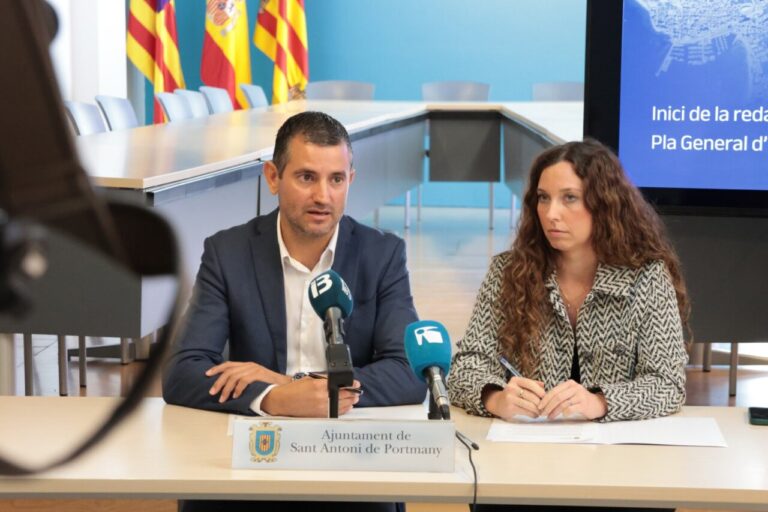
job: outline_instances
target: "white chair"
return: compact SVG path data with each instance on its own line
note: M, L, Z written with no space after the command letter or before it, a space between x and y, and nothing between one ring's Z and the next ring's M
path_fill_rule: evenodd
M122 130L132 128L139 126L138 120L132 105L127 99L113 96L97 95L95 99L105 118L110 131Z
M210 115L207 103L203 94L199 92L185 89L177 89L173 92L186 102L193 118L197 118L206 117Z
M533 101L583 101L584 95L584 82L574 82L564 81L562 82L550 82L534 83L532 87L532 97Z
M439 81L426 83L422 84L422 99L426 101L488 101L489 95L490 85L485 83L469 81Z
M209 111L213 114L228 112L232 112L234 110L232 101L227 90L222 88L202 86L198 89L204 96L208 105Z
M254 84L244 84L244 83L239 85L247 99L251 108L259 108L268 106L268 102L266 96L262 87Z
M73 127L76 135L80 136L103 132L107 132L107 126L102 118L99 108L95 105L80 102L68 101L64 101L64 104L67 116Z
M155 95L163 110L166 118L168 122L176 122L193 118L192 112L186 100L182 96L172 93L166 92L162 92Z
M309 100L357 100L368 101L373 99L375 86L371 83L354 81L347 81L337 80L335 81L320 81L308 83L306 89L306 98Z

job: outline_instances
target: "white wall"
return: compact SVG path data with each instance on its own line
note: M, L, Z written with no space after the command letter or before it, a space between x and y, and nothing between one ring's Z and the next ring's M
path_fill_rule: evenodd
M123 97L127 97L126 56L125 42L126 36L126 15L125 0L48 0L59 15L59 32L51 47L51 55L64 99L93 103L95 94L103 94Z

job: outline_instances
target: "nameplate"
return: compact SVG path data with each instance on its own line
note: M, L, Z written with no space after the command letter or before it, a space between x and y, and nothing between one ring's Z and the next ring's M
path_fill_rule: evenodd
M452 421L355 420L305 419L239 419L234 419L232 467L238 469L344 470L427 472L454 472L455 427Z

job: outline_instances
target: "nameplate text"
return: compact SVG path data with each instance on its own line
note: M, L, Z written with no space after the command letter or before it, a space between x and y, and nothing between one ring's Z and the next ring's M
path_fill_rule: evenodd
M419 421L385 420L274 419L270 418L248 419L239 418L234 420L232 467L238 469L350 470L429 472L454 472L455 427L453 422L423 420Z

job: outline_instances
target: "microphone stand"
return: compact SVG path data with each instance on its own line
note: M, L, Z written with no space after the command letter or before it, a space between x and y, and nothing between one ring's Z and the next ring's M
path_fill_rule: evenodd
M429 390L429 405L428 420L450 420L450 410L443 411L438 405L431 387ZM479 445L458 430L455 431L455 436L467 446L474 450L479 450ZM442 369L439 376L443 377Z
M443 411L438 405L434 394L431 388L429 390L429 406L428 419L433 420L450 420L450 410ZM442 378L442 371L440 371L441 376Z
M343 387L352 386L354 382L353 368L349 346L344 343L343 338L344 334L342 317L339 308L331 307L326 312L324 320L324 328L326 340L328 344L326 348L326 357L328 369L329 418L339 418L338 409L339 389Z
M443 413L437 405L433 395L431 391L430 393L428 419L433 420L450 420L450 413L448 413L447 417L443 415Z

